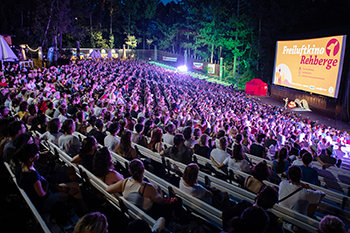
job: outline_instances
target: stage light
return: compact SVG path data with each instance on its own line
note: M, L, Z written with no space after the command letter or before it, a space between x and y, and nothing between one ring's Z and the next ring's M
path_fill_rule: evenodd
M179 66L177 69L181 72L186 72L187 70L187 68L184 64L183 66Z

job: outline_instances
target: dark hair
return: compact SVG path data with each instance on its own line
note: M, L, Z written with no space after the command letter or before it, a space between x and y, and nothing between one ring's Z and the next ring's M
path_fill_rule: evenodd
M138 117L137 121L138 123L143 125L143 123L144 123L146 118L143 116L139 116L141 117Z
M62 126L62 129L65 131L63 132L68 132L73 126L75 124L73 120L69 118L65 120Z
M190 139L192 134L192 127L186 127L183 132L183 135L185 139L186 140Z
M94 136L88 136L82 141L82 145L80 153L85 154L91 152L94 146L95 146L96 140Z
M10 123L8 128L9 132L9 135L12 137L16 136L18 133L18 131L22 129L22 125L24 125L23 121L14 121Z
M264 138L265 138L265 134L259 133L261 134L258 134L257 138L257 142L260 143L261 143Z
M146 136L148 136L149 130L150 132L150 127L153 123L153 121L151 120L149 120L145 122L145 126L143 131L142 134Z
M225 137L225 131L223 130L219 130L219 132L217 134L217 138L219 139L223 137L224 135Z
M165 126L165 130L169 133L171 134L174 133L175 129L175 125L173 124L169 124Z
M185 169L183 175L183 179L189 186L193 187L197 181L199 170L199 168L197 164L195 163L190 163L192 164L188 164Z
M304 164L309 165L312 161L313 160L313 156L308 152L304 153L302 156L302 160Z
M135 125L135 130L138 134L139 133L143 130L143 124L138 123L138 124Z
M103 128L103 121L101 119L97 119L96 121L96 125L95 123L97 129L99 129Z
M19 111L27 111L28 103L26 101L22 101L21 103L20 101L19 107Z
M219 141L220 147L226 147L227 145L227 138L224 136L220 138L220 143Z
M236 143L241 143L241 142L243 138L242 134L238 133L235 138L236 139Z
M132 134L130 130L126 129L122 132L120 139L120 142L118 147L123 154L120 155L124 157L125 157L125 155L128 151L131 146L131 140Z
M266 180L270 177L271 173L271 172L269 168L265 162L260 162L253 166L253 167L250 173L252 174L254 178L262 182L264 180Z
M279 152L278 154L278 158L279 160L276 164L275 169L276 173L282 173L284 172L284 168L287 157L288 152L286 148L282 148Z
M98 177L102 177L106 176L111 169L114 169L112 158L109 151L107 147L102 147L104 148L99 149L94 156L93 161L93 173Z
M93 126L95 126L95 125L97 118L95 115L94 115L90 116L90 118L88 120L89 124Z
M53 118L48 122L47 127L47 131L49 131L51 133L58 133L60 129L59 127L60 125L60 120L57 118Z
M36 109L36 105L32 104L31 103L28 107L28 112L32 115L33 115L37 112L35 111Z
M260 207L253 207L246 208L240 217L234 217L231 222L231 227L232 227L229 232L230 233L261 233L265 231L269 223L269 217L264 209Z
M26 144L20 148L21 149L17 152L18 154L17 156L22 163L27 163L30 158L34 158L34 157L39 151L39 149L37 145L33 143L34 144Z
M129 164L129 170L133 179L138 181L142 181L140 180L143 174L144 170L144 166L141 160L137 159L133 159Z
M120 127L120 126L119 122L115 122L111 124L110 123L108 130L112 135L118 132Z
M83 119L84 113L83 111L77 111L79 112L75 112L77 113L75 114L77 119L80 121L84 120Z
M296 166L292 165L294 166L290 166L288 170L289 177L292 182L300 182L300 181L302 177L302 172L300 167Z
M27 133L23 133L17 136L13 141L13 146L17 148L18 149L19 149L23 146L28 143L29 139L32 137L31 132L25 132Z
M179 146L180 143L184 141L184 136L181 134L176 134L174 138L174 144L175 146Z
M235 144L233 148L231 158L235 159L236 162L240 162L239 161L243 160L243 155L242 146L239 144Z
M345 231L345 227L343 221L338 218L338 217L330 215L327 215L323 217L319 224L319 232L322 233L344 233Z
M258 193L257 198L257 205L265 210L273 207L276 202L277 204L278 198L278 192L275 187L270 186L266 186L265 188Z

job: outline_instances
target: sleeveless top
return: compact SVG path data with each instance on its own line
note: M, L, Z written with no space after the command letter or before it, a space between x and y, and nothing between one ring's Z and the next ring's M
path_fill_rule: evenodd
M133 180L129 178L130 179L127 179L124 185L125 185L125 187L123 193L122 193L124 198L134 204L140 208L145 211L148 211L152 206L153 202L150 198L146 198L142 196L139 192L140 187L141 189L142 183L136 182Z

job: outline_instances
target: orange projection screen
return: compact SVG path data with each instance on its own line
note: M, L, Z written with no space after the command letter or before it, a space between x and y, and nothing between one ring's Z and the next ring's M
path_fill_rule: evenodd
M341 77L345 48L346 35L341 35L339 36L335 36L303 40L281 41L277 41L276 46L276 52L273 76L273 84L278 85L314 93L330 97L337 98L338 94Z

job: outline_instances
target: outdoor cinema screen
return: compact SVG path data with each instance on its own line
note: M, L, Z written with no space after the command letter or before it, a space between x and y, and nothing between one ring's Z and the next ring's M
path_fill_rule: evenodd
M312 39L283 41L277 41L276 48L275 62L273 76L273 84L292 88L314 93L330 97L337 98L338 94L341 77L345 48L346 35L341 35L339 36L335 36Z

